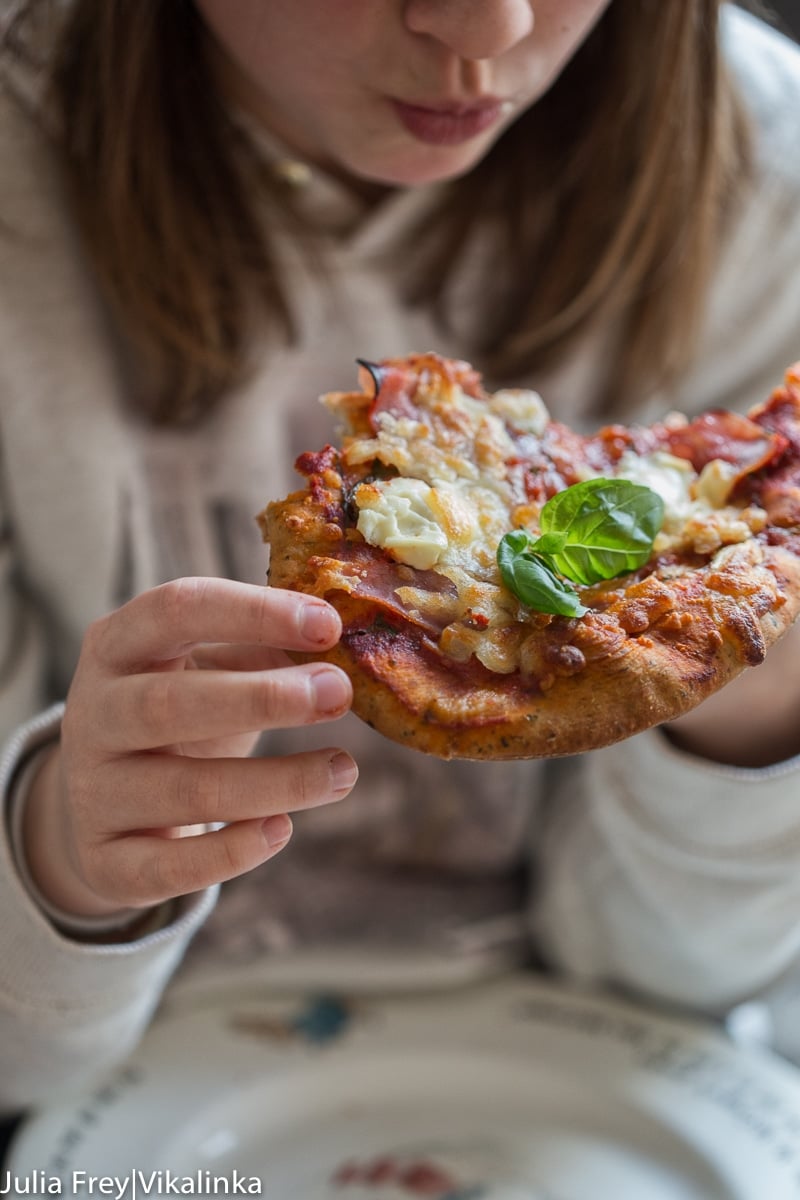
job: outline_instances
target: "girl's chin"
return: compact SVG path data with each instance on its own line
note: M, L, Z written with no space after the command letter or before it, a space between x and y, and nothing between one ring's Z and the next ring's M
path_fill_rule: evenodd
M405 153L372 162L356 160L346 165L349 172L358 178L372 183L395 187L412 187L441 182L457 178L468 172L488 152L489 144L473 145L469 147L449 148L438 148L427 153Z

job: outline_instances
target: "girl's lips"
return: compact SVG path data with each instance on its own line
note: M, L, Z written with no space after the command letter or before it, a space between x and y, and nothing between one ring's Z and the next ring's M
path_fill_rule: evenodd
M413 137L422 142L434 145L457 145L467 141L481 133L497 122L509 106L498 99L474 105L455 105L432 108L410 104L397 100L392 100L393 107L402 124Z

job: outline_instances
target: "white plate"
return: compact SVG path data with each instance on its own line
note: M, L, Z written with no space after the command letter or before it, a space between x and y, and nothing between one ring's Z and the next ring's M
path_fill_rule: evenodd
M166 1194L259 1194L279 1200L688 1200L798 1200L800 1196L800 1076L767 1053L738 1049L715 1029L668 1019L617 1002L554 988L529 977L517 977L461 993L389 1000L317 998L240 999L161 1017L131 1060L91 1094L33 1119L13 1144L10 1166L12 1181L37 1183L41 1194L57 1179L65 1196L89 1176L119 1176L126 1200Z

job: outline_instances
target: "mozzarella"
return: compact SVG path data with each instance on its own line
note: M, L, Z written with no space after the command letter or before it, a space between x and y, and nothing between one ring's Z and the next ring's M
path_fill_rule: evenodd
M645 486L658 494L665 504L665 525L672 527L682 524L692 512L693 500L691 492L692 484L697 480L697 475L689 461L664 451L657 451L649 455L638 455L629 450L624 452L619 461L615 473L616 477Z
M428 569L437 563L448 546L447 536L437 520L429 503L432 488L419 479L399 477L387 481L359 485L353 497L359 510L357 528L368 543L388 549L400 561L417 569Z
M550 419L549 413L540 395L532 390L522 389L501 389L490 396L490 406L492 410L520 432L540 436L544 433Z
M721 459L711 460L699 475L688 460L660 451L645 456L625 451L617 464L616 476L646 486L661 496L665 509L663 525L654 545L656 553L688 545L699 553L709 553L723 545L744 541L764 526L764 512L756 508L743 509L726 503L737 474L735 467Z
M443 481L433 487L421 480L402 477L362 484L354 492L354 502L358 510L357 528L367 542L390 551L397 560L418 569L458 567L482 579L488 566L493 563L497 545L509 526L508 504L493 489L471 484L469 480Z

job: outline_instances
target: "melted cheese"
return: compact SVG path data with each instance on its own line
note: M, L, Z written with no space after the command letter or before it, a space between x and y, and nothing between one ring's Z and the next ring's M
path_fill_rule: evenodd
M522 389L503 389L494 393L490 399L491 409L520 432L540 436L544 433L550 418L549 413L540 395L534 391Z
M437 563L448 547L448 538L430 505L432 488L420 479L401 477L382 482L359 485L354 500L359 510L357 528L368 543L387 549L400 561L418 569L429 569Z
M731 464L719 459L710 461L698 475L689 461L664 451L641 456L626 450L617 464L616 476L648 487L661 496L665 507L664 522L654 544L654 552L662 553L668 550L689 547L699 553L710 553L722 546L745 541L765 525L764 510L751 508L745 509L726 503L738 472Z
M672 455L665 451L657 451L649 455L639 455L627 450L619 460L615 474L619 478L648 487L659 495L664 502L665 510L665 524L680 525L688 515L692 505L691 486L698 477L689 461Z
M481 578L493 560L497 545L509 526L509 508L494 489L472 484L468 481L442 482L432 487L422 480L402 477L362 484L355 490L354 501L358 510L357 528L367 542L390 551L396 560L418 569L459 567Z
M410 609L446 624L439 641L443 651L458 662L475 655L487 668L498 673L531 672L529 640L531 614L501 585L495 557L500 538L521 521L535 533L539 510L515 493L507 464L516 454L509 428L537 437L544 432L550 418L538 394L522 390L500 391L485 401L468 396L455 385L446 394L429 396L417 419L379 412L375 437L353 439L346 450L349 464L378 461L399 472L398 477L361 484L352 497L358 510L357 528L367 542L387 550L397 561L420 570L434 569L455 584L456 594L443 599L418 587L397 588L398 599ZM744 509L728 503L736 472L728 463L714 459L699 475L688 461L661 450L644 456L627 451L621 457L614 474L657 491L665 503L665 520L654 546L655 554L679 548L710 555L721 547L747 541L766 523L762 509ZM649 611L640 605L633 624L650 624ZM547 668L561 673L579 668L568 662Z

